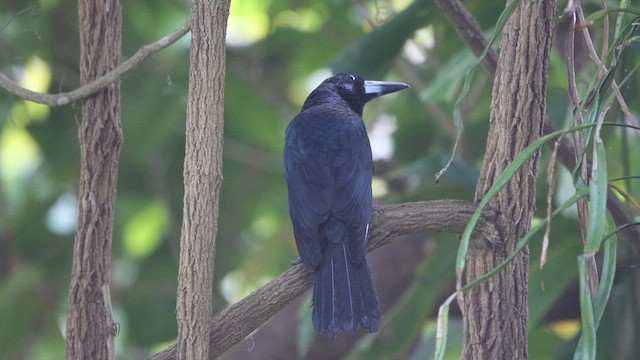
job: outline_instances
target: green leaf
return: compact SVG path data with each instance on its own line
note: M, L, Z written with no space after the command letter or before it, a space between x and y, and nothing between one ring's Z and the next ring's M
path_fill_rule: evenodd
M595 323L592 296L589 291L587 283L587 256L581 254L578 258L580 293L581 319L582 329L581 338L573 358L576 360L595 360L596 354L596 327Z
M640 16L640 12L636 9L630 8L608 8L606 9L598 10L587 17L584 21L588 24L601 19L606 16L613 13L617 13L621 15L625 13L630 14L637 16Z
M455 141L451 156L445 166L435 176L436 182L448 168L454 158L458 144L460 140L464 126L462 121L461 110L462 102L468 93L470 88L471 82L478 66L486 56L491 48L491 47L501 33L506 23L517 7L520 2L519 0L515 0L510 2L501 14L497 22L495 30L489 40L486 47L480 56L478 56L472 65L466 70L462 89L454 105L453 116L454 124L457 130L456 140Z
M438 360L443 360L444 358L446 348L448 328L448 320L449 308L451 303L456 297L458 293L454 293L443 303L439 309L438 316L436 336L435 359Z
M585 253L595 253L600 247L606 226L605 222L607 210L607 194L608 190L607 183L607 174L606 155L603 143L600 137L598 126L594 142L594 161L592 165L592 177L589 186L590 197L589 206L589 220L587 238L585 246Z
M598 327L604 312L610 296L615 276L617 261L617 238L616 233L613 233L612 237L604 242L604 251L602 268L601 273L600 285L595 300L595 320L596 328Z
M459 274L463 271L466 265L466 256L468 249L471 234L477 223L484 208L495 195L505 186L524 163L543 145L559 136L563 136L568 133L593 127L596 124L584 124L582 125L573 127L567 130L559 130L541 137L523 150L505 169L482 199L464 231L462 235L456 263L456 270Z
M580 277L580 293L582 328L582 333L580 338L574 355L574 359L595 359L597 339L596 334L610 297L616 270L617 262L617 238L616 234L619 229L617 229L611 235L607 236L604 245L604 252L601 277L599 287L595 298L595 302L586 285L586 273L587 257L592 255L582 255L578 257Z
M544 219L534 227L519 241L514 250L509 256L494 268L481 276L466 284L461 290L466 291L479 284L487 280L501 270L516 257L519 252L524 248L533 236L546 227L547 219ZM570 198L566 201L551 214L551 219L577 202L581 198L587 195L587 189L580 189Z

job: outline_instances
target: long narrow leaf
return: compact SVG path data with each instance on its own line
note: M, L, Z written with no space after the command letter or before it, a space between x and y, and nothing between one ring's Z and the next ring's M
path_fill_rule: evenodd
M620 16L626 13L638 16L640 16L640 11L630 8L610 8L606 9L599 10L593 13L585 19L587 23L591 23L601 19L605 16L614 13L618 13Z
M466 265L466 256L468 249L470 238L475 226L481 215L484 208L495 195L502 189L525 162L541 147L548 142L558 137L566 134L572 132L590 128L596 124L584 124L582 125L573 127L567 130L559 130L539 138L521 152L505 169L482 199L476 210L470 219L469 223L462 234L461 241L456 260L456 270L459 274L463 271Z
M470 282L463 287L462 290L466 291L490 278L502 269L515 258L518 253L523 249L533 236L545 228L548 219L544 219L534 227L520 240L512 253L504 260L494 268L486 273ZM576 192L572 197L567 200L551 214L550 218L553 218L560 213L576 203L580 199L587 195L588 191L586 187Z
M598 251L602 242L606 225L606 218L607 194L608 190L607 185L607 174L606 155L603 143L600 134L601 123L596 128L594 143L594 147L592 171L592 177L589 186L590 191L589 212L589 220L587 238L585 246L585 253L594 253Z
M615 9L620 11L616 19L616 23L614 35L614 39L618 38L621 32L622 23L623 23L624 12L629 12L633 13L636 12L635 15L640 16L640 13L639 13L633 9L629 9L629 0L621 0L619 9Z
M449 308L451 303L456 297L457 293L453 293L439 308L438 316L436 334L435 360L443 360L445 354L447 338L448 322Z
M463 86L454 104L453 117L454 124L457 130L456 138L450 158L442 169L435 176L436 182L449 167L453 160L464 126L462 120L460 107L470 88L471 82L478 66L486 56L494 43L502 32L503 28L519 4L521 0L515 0L510 2L500 15L494 31L481 55L477 57L471 66L467 69L465 73Z
M640 202L637 200L630 194L622 188L621 187L614 184L609 184L609 187L619 194L627 203L627 205L634 209L636 210L634 211L640 212ZM626 177L629 178L634 178L632 177Z
M609 299L614 280L617 261L617 236L615 232L613 236L604 242L604 252L600 284L595 300L594 308L595 314L595 322L596 328L598 327Z
M580 293L581 317L582 332L580 340L574 354L574 360L595 360L596 354L596 332L592 296L589 291L586 278L587 274L587 257L581 254L578 258L579 273Z
M584 359L587 353L593 351L595 354L596 333L605 310L612 290L617 262L617 233L631 223L617 228L611 233L604 237L604 253L600 283L594 304L590 293L582 288L582 278L580 278L581 284L581 304L583 320L583 332L578 344L574 355L574 359ZM589 307L593 318L593 343L585 344L585 331L584 316L587 316L587 322L590 315L584 313L585 309ZM589 303L582 307L582 297L586 294L589 299L583 299ZM580 258L586 258L583 254L579 259L579 266L587 266L583 263L580 263ZM587 337L592 336L590 328Z

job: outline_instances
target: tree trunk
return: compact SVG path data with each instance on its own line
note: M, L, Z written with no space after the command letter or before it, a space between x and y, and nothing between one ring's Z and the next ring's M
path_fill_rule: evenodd
M476 202L480 201L509 163L526 147L541 136L545 113L547 72L555 9L555 0L531 0L521 2L505 26L493 92L488 141L481 176L476 191ZM528 267L528 249L525 249L504 269L488 281L472 289L466 294L464 304L465 335L462 359L527 359L528 304L527 303ZM467 281L474 280L500 263L514 250L517 243L529 230L535 206L535 186L540 153L536 153L514 176L508 184L490 203L491 207L499 210L506 221L501 237L492 241L493 247L488 249L477 246L470 247L468 255Z
M82 105L82 117L79 129L79 138L81 157L77 227L75 238L71 282L68 299L68 311L66 329L66 355L68 359L114 359L113 340L117 332L112 316L110 297L111 248L119 153L122 145L122 132L120 120L120 83L116 81L105 89L86 99ZM120 63L121 26L121 4L119 0L104 2L79 0L80 39L81 43L80 66L81 84L84 85L108 72Z
M178 327L177 354L179 359L209 359L209 328L212 316L213 271L219 207L219 192L222 182L222 165L225 63L225 49L226 27L229 9L229 0L219 1L195 0L192 5L192 31L189 90L186 126L186 145L184 167L184 207L180 251L177 303L177 317Z

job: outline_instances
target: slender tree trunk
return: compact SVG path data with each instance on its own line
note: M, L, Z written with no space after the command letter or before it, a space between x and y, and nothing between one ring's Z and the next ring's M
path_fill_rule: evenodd
M75 238L71 282L68 299L68 313L66 327L67 359L114 359L113 340L117 332L112 316L110 297L111 248L119 153L122 145L122 132L120 118L120 91L119 80L84 101L82 105L82 118L79 128L79 138L81 157L77 227ZM79 0L80 39L81 43L80 72L82 85L106 73L118 65L120 61L121 27L121 4L119 0L103 1Z
M226 27L229 9L229 0L217 1L194 0L192 7L192 24L191 59L186 129L186 146L184 166L184 207L180 251L177 306L178 336L177 343L178 359L209 359L209 328L212 317L212 287L219 204L219 192L222 182L222 161L224 110L225 49Z
M522 150L541 135L545 116L547 72L555 8L555 0L530 0L521 2L505 27L493 92L488 142L480 180L476 190L476 202L482 198L505 168ZM528 313L527 305L528 263L528 249L524 249L511 264L491 279L466 294L464 304L465 336L462 359L524 359L528 358L527 339ZM506 220L501 238L494 240L492 249L470 247L466 281L473 280L496 266L513 251L518 241L528 232L535 207L535 186L539 160L539 152L524 165L490 204L492 208L498 209Z

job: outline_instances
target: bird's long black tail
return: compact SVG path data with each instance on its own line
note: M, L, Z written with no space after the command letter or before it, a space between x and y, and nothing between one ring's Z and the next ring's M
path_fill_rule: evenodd
M325 249L322 260L314 273L313 308L312 315L313 325L317 331L335 338L340 331L346 331L353 336L361 325L368 332L377 331L380 321L380 312L377 296L369 268L364 257L358 264L354 263L349 254L349 249L346 245L332 243Z

